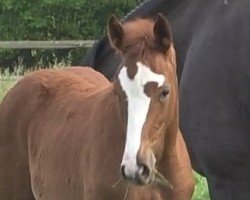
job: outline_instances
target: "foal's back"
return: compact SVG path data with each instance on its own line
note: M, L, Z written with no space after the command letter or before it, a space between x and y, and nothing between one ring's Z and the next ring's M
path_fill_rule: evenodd
M87 98L101 91L110 85L109 81L102 75L89 68L74 67L62 70L43 70L31 73L18 82L8 93L0 106L0 192L1 199L12 200L10 199L27 200L34 199L33 195L31 191L30 174L32 170L29 165L30 160L30 156L34 155L38 152L33 151L29 153L30 147L30 142L31 134L28 135L31 126L34 122L39 120L40 113L48 107L52 101L54 105L58 105L56 109L60 109L60 107L66 107L66 111L70 103L74 104L74 102L78 97L82 99Z

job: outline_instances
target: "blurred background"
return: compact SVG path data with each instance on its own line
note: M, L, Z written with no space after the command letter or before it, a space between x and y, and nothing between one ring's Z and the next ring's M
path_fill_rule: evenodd
M106 22L109 16L113 13L120 17L122 17L138 4L142 1L138 0L56 0L0 0L0 41L35 40L94 40L100 38L106 30ZM0 47L0 67L2 71L8 68L12 70L17 66L21 66L24 68L31 68L35 66L42 68L45 66L63 62L66 64L78 65L83 58L86 52L87 48L57 49L8 49Z

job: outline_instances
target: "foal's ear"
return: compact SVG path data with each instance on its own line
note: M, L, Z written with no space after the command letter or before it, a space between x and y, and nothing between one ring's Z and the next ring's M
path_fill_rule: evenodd
M155 22L153 30L154 32L155 39L160 48L164 53L168 50L170 46L172 41L172 37L170 25L169 23L161 13L159 14L158 14Z
M113 15L109 18L108 23L108 32L109 40L112 46L118 50L122 51L122 45L124 37L124 32L123 27L121 23L116 17L117 16Z

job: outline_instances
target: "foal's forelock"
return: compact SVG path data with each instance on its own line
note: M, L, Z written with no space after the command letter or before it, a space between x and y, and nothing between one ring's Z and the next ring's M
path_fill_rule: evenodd
M122 164L126 166L125 170L127 175L131 174L131 177L134 173L133 172L137 170L138 166L137 165L136 156L141 144L141 137L143 126L146 121L147 116L149 109L151 98L147 93L145 89L149 84L153 84L159 87L163 85L165 81L164 75L155 73L149 68L151 67L144 65L141 61L136 63L137 70L135 76L131 79L128 73L128 66L123 66L119 72L118 77L121 87L125 94L127 98L127 109L128 113L127 120L127 125L126 142L125 149L123 157Z

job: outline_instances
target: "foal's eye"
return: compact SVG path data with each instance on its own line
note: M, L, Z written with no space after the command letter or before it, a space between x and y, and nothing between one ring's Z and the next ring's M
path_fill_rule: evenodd
M167 100L167 98L169 93L169 89L166 87L162 88L162 89L159 96L159 100L162 102L166 100Z

